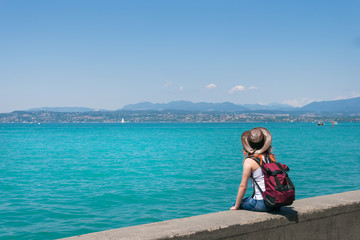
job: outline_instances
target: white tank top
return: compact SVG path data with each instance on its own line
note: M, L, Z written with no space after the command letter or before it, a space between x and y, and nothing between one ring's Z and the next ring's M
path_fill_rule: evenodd
M263 197L257 185L256 184L258 184L263 192L265 191L265 188L264 175L262 171L261 167L260 167L253 172L252 171L252 176L255 180L257 182L256 183L253 181L253 180L251 177L252 185L252 186L255 191L255 195L254 193L253 199L258 200L263 200ZM263 161L264 163L265 159L263 155L261 155Z

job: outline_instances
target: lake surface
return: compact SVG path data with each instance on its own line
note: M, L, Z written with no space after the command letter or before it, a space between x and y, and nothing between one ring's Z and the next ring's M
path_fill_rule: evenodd
M360 123L340 123L333 128L328 122L324 127L312 123L210 123L182 124L172 123L134 124L0 124L0 239L52 239L141 224L220 211L228 210L233 205L241 178L243 157L240 137L243 132L257 126L267 127L273 135L273 151L279 161L289 166L291 170L289 174L296 187L296 198L298 199L359 189L360 170ZM247 196L253 191L249 187Z

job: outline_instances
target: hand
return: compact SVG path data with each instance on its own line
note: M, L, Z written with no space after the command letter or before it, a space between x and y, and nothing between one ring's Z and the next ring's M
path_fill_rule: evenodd
M232 210L237 210L239 209L234 206L233 206L229 209Z

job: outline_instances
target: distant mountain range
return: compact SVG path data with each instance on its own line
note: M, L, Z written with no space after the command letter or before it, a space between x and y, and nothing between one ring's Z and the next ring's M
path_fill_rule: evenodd
M203 102L195 103L188 101L174 101L167 103L159 103L143 102L135 104L130 104L117 111L147 111L152 110L156 111L173 110L187 111L206 112L216 111L217 112L228 112L263 111L280 111L303 112L317 112L340 113L360 113L360 97L356 98L328 101L313 102L300 108L296 108L285 104L276 104L276 103L267 105L255 104L248 104L240 105L228 102L220 103L209 103ZM40 111L65 112L80 112L103 111L108 111L106 110L98 110L82 107L58 107L54 108L50 107L44 107L42 108L35 108L27 110L35 112Z
M120 110L133 110L131 111L140 110L155 110L159 111L166 110L175 110L196 111L222 111L226 112L243 111L250 110L245 107L241 105L237 105L229 102L219 103L209 103L203 102L195 103L188 101L174 101L167 103L157 103L143 102L135 104L126 105Z
M204 103L206 102L195 103L187 101L176 101L168 103L155 103L145 102L134 104L124 106L121 110L130 110L134 111L139 110L155 110L159 111L164 110L175 110L198 111L205 111L203 112L212 111L228 112L249 111L289 111L312 112L346 113L360 113L360 97L355 98L329 101L313 102L300 108L296 108L289 105L283 104L277 104L277 103L265 105L259 104L249 104L239 105L232 103L228 102L220 103Z
M143 102L135 104L126 105L120 110L130 110L134 111L139 110L155 110L159 111L168 110L176 110L195 111L210 112L208 111L231 112L247 111L268 110L294 110L295 108L289 105L281 104L271 104L267 105L255 104L250 104L238 105L230 102L218 103L209 103L203 102L195 103L188 101L175 101L167 103L159 103Z
M317 112L328 112L349 113L359 113L360 111L360 97L355 98L347 99L329 101L313 102L301 108L302 111Z

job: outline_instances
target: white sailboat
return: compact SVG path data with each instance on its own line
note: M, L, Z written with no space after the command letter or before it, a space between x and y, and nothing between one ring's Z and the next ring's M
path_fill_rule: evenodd
M125 121L123 117L121 120L121 123L125 123Z

